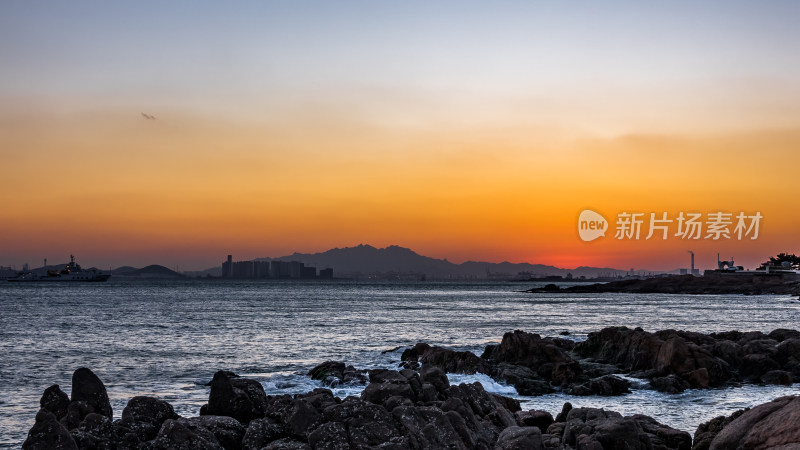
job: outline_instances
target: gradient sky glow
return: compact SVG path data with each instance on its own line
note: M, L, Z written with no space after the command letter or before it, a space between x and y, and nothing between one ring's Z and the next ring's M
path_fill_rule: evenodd
M102 267L158 263L192 270L214 266L231 252L238 260L361 244L406 246L426 255L453 260L525 261L570 267L586 265L669 270L687 265L686 250L694 249L700 267L710 267L719 252L749 267L780 251L800 252L796 225L800 220L796 181L800 158L800 41L800 3L794 2L473 2L241 2L234 7L216 2L11 2L0 5L0 265L63 261L72 252L86 265ZM760 211L765 217L757 241L580 241L575 230L578 212L592 207L611 218L621 211Z

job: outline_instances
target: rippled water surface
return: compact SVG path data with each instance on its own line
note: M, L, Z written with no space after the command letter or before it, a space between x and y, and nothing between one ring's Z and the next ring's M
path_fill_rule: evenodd
M649 331L670 328L707 332L736 329L769 331L779 327L798 328L800 303L786 296L691 296L644 294L530 294L518 292L531 285L508 283L372 283L334 282L324 283L185 281L124 282L112 280L98 284L0 284L0 447L18 448L33 423L42 391L56 382L69 394L71 373L80 366L90 367L107 385L116 417L133 395L156 395L171 402L180 415L196 415L209 394L206 384L216 370L225 369L261 380L268 393L304 392L318 385L303 375L313 366L328 359L343 360L358 367L393 367L403 348L420 341L479 352L488 343L499 341L505 332L519 329L551 336L567 330L578 340L588 333L610 325L640 326ZM578 398L557 394L534 398L518 396L526 407L558 412L566 400L577 406L600 406L626 414L644 413L674 427L692 432L701 421L783 395L798 393L798 385L790 387L745 386L741 388L695 391L670 396L639 388L627 396ZM516 396L514 389L481 377L488 389ZM476 376L451 375L451 381L476 381ZM337 395L358 394L357 389L341 389Z

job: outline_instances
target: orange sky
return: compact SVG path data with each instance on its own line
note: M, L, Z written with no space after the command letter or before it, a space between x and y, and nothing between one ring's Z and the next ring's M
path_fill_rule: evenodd
M713 266L717 251L750 268L778 251L799 252L796 172L800 162L800 80L796 54L778 44L797 29L775 25L782 11L747 16L741 6L727 20L684 29L692 39L669 40L673 18L647 19L620 35L611 15L588 45L576 30L553 28L532 36L510 35L518 19L509 15L478 42L462 42L433 24L413 22L429 39L423 48L406 29L412 18L401 17L384 32L340 18L332 28L324 41L285 41L285 47L270 47L274 36L259 36L253 24L251 40L201 45L205 35L187 25L174 30L180 42L124 44L134 29L102 30L125 48L110 50L90 39L93 23L58 22L51 34L76 32L56 53L16 39L0 71L0 265L64 261L73 252L83 264L103 267L157 263L184 269L215 267L229 252L239 259L317 251L366 243L380 247L397 243L425 255L457 261L476 260L667 270L688 266L687 250L695 250L699 268ZM609 236L587 244L577 237L577 215L588 207L613 220L618 212L762 212L759 240L621 241ZM763 34L737 42L737 21L761 21L750 24ZM659 39L642 39L651 27L664 27ZM6 11L24 24L33 11ZM157 32L171 29L159 22L151 24ZM463 20L481 21L478 10ZM264 48L247 43L263 38Z

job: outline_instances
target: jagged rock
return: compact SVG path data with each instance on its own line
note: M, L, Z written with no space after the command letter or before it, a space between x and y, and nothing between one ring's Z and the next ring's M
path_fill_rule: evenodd
M542 434L539 428L535 427L526 427L510 426L501 432L495 445L495 450L537 450L542 449Z
M555 422L566 422L569 412L573 409L573 405L569 402L566 402L562 407L561 413L560 411L555 418Z
M580 365L566 351L548 339L543 339L538 335L516 330L510 333L505 333L500 344L496 346L486 347L483 357L494 364L505 363L523 366L532 370L543 379L555 385L564 385L574 382L581 374Z
M794 396L788 396L776 399L771 402L759 405L745 412L725 426L714 438L709 446L709 450L718 450L733 449L800 448L800 397Z
M71 402L76 402L80 401L84 402L95 412L111 419L113 418L113 413L105 386L99 378L88 368L79 368L73 373L72 380Z
M611 375L607 375L589 381L580 385L576 385L569 389L569 393L573 395L580 396L598 395L603 396L612 396L621 395L626 393L630 393L630 381Z
M35 423L29 432L27 437L22 446L22 450L77 450L78 448L75 442L69 432L57 419L53 413L45 409L41 409L37 414Z
M70 401L69 396L61 390L58 384L54 384L45 390L40 400L40 407L49 411L54 414L57 419L61 419L66 415Z

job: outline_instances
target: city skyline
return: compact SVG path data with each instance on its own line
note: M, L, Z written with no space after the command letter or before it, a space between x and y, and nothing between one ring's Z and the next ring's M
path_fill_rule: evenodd
M635 2L574 3L512 2L491 6L477 2L406 3L243 3L234 8L208 2L140 3L135 4L25 2L0 4L0 60L0 204L1 266L75 255L100 267L156 262L198 271L213 266L227 253L253 258L357 245L400 245L435 258L541 263L564 267L588 266L669 270L684 266L688 249L696 252L698 266L713 266L717 252L750 268L781 252L798 253L795 174L800 158L800 60L793 47L800 37L795 21L800 5L786 1L764 5L735 1L726 3L645 5ZM578 214L588 208L612 219L624 211L709 214L718 211L764 215L757 240L616 240L612 234L591 243L580 240L577 231Z

